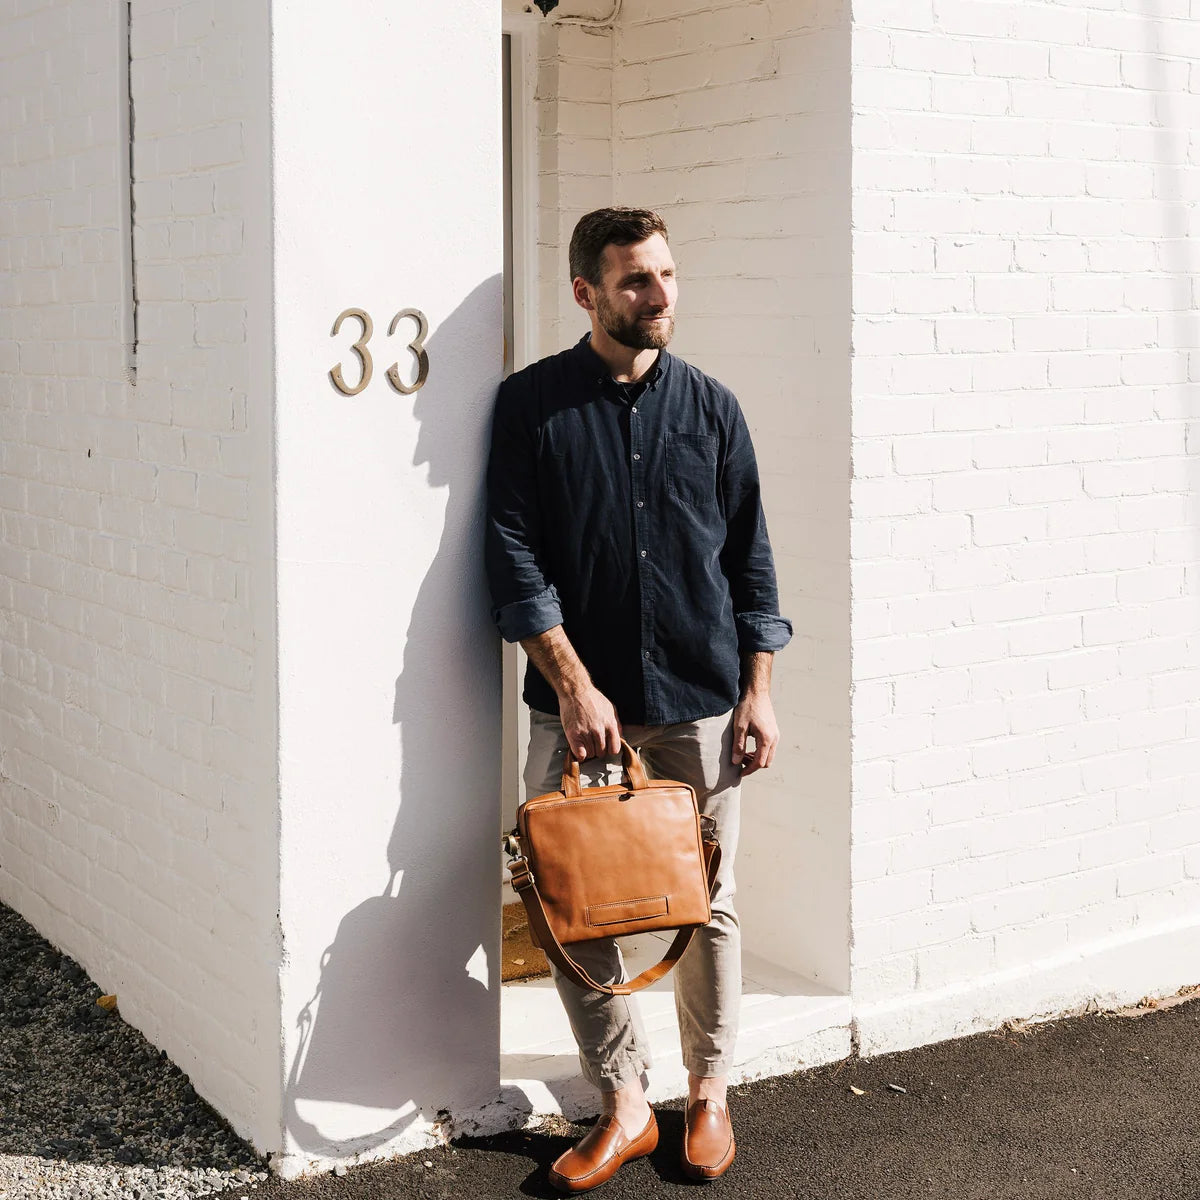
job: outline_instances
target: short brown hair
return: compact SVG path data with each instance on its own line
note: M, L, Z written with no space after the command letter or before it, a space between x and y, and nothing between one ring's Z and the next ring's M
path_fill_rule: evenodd
M597 285L602 279L604 250L609 245L623 246L642 242L657 233L669 241L666 224L660 216L651 210L623 207L606 207L587 213L577 222L571 238L569 250L569 267L572 280L581 276L588 284Z

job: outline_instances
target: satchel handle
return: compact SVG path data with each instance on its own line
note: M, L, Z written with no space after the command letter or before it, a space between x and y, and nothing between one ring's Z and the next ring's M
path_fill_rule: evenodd
M510 864L512 886L523 901L531 928L545 954L564 975L581 988L593 990L609 995L629 995L651 985L670 971L684 954L699 926L691 926L680 929L660 962L646 969L634 979L623 984L607 985L596 982L567 952L556 936L548 920L527 861L523 855L518 855ZM710 897L715 887L717 874L721 859L721 848L715 837L706 837L702 842Z
M635 791L644 789L649 786L645 769L635 749L622 738L621 741L623 765L629 777L631 789ZM566 797L576 798L581 795L580 762L569 745L565 752L561 786L561 790Z

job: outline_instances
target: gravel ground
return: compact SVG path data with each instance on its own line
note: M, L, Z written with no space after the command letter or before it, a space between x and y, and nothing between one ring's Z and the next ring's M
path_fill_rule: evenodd
M188 1200L237 1190L250 1197L268 1179L265 1164L194 1091L186 1076L135 1029L97 1003L101 993L78 964L55 949L16 913L0 904L0 1196L7 1200Z

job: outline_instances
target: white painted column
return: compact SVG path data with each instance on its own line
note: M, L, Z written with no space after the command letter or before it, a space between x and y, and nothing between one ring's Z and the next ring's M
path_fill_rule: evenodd
M427 1142L434 1125L475 1112L498 1093L499 645L488 612L481 563L482 479L491 406L501 369L500 6L489 0L440 5L357 0L333 9L314 0L273 6L281 890L284 1173L412 1149ZM332 386L328 370L340 361L350 387L361 377L351 345L362 329L353 317L331 338L333 320L350 306L372 317L373 378L363 391L348 397ZM410 306L428 315L429 382L412 396L393 389L385 370L395 362L404 381L414 378L413 321L387 336L394 313Z

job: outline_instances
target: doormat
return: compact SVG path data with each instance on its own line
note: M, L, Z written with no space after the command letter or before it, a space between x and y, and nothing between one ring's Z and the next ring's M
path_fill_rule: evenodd
M502 982L525 980L546 977L550 974L549 965L542 951L533 945L524 904L519 903L504 905L502 909Z

